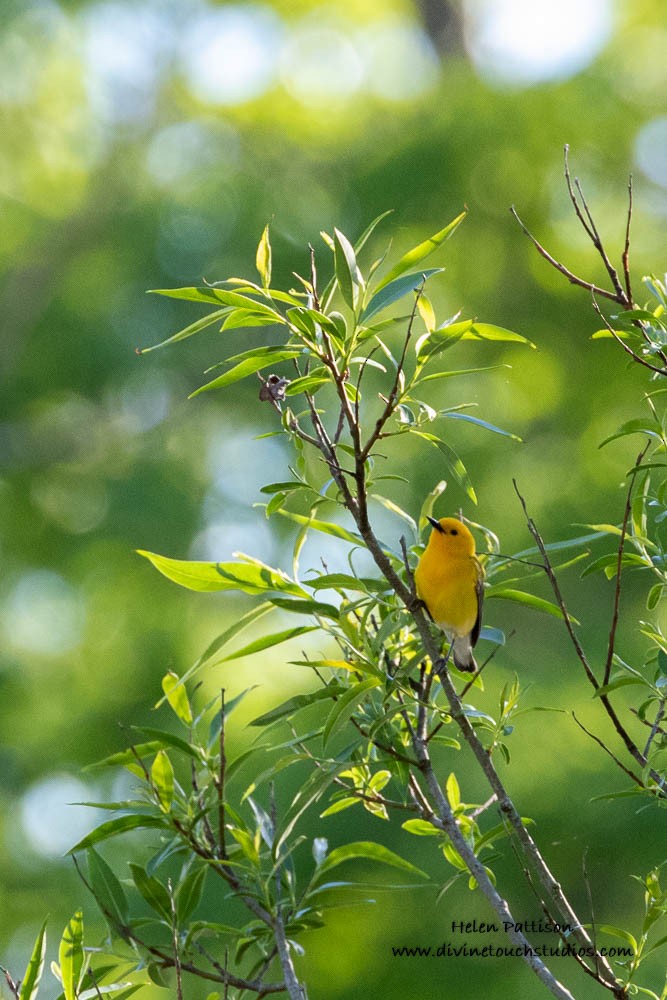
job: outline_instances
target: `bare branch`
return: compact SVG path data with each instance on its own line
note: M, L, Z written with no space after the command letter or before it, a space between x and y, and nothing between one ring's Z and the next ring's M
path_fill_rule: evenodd
M615 640L619 617L623 557L629 520L632 506L632 495L636 474L650 446L650 439L636 458L633 469L629 477L630 483L627 494L619 541L616 568L616 581L612 611L612 616L608 642L608 647L603 678L604 686L609 683L615 648Z
M593 292L597 295L618 303L617 294L594 284L579 277L572 272L564 265L555 259L533 235L528 229L518 215L514 207L515 206L511 206L510 211L517 221L525 234L531 241L539 253L572 284L579 286Z

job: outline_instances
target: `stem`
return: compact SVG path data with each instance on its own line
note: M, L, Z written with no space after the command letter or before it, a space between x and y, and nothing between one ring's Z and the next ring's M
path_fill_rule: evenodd
M225 832L225 787L226 767L225 738L225 689L221 688L219 753L220 757L217 787L218 809L218 822L219 852L221 859L225 860L227 856Z

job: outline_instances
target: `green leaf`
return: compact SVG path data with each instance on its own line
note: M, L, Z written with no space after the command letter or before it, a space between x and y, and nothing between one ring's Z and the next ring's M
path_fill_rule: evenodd
M434 486L425 499L422 505L419 516L418 527L420 532L425 527L428 522L428 517L432 516L435 503L446 489L448 483L444 480L442 480Z
M360 535L356 534L333 522L328 522L304 515L299 514L283 509L276 511L276 513L303 526L344 540L356 545L364 545L363 540Z
M170 811L173 799L174 789L174 770L168 755L165 750L161 749L156 755L150 772L152 785L158 798L159 806L165 814Z
M291 381L285 390L286 395L291 396L306 393L314 394L320 388L330 382L329 376L323 375L309 375L297 378Z
M493 586L486 589L484 595L485 599L490 598L499 598L509 600L529 607L552 616L562 619L563 615L559 607L551 602L532 594L501 586ZM574 617L570 615L570 620L576 624L580 624Z
M346 236L337 229L334 229L334 261L336 278L344 301L352 310L356 309L360 292L364 286L363 279L357 265L355 251Z
M323 688L319 688L307 694L296 695L276 707L256 718L249 724L253 726L266 726L305 707L309 706L323 700L339 697L348 690L347 686L336 683L332 683Z
M36 938L31 955L22 980L19 995L19 1000L34 1000L37 996L44 965L46 945L46 920L45 920Z
M243 556L243 561L227 563L190 561L173 559L143 550L137 550L138 554L149 560L164 576L183 587L200 592L211 592L229 590L238 590L250 594L257 594L273 591L283 592L306 598L308 594L285 574L247 556Z
M59 947L59 963L65 1000L77 1000L79 983L84 960L83 939L83 918L82 911L78 909L72 917L65 928Z
M311 884L314 886L322 882L331 870L345 861L357 858L362 858L375 861L410 872L425 878L429 877L414 865L387 848L375 842L364 841L349 843L331 851L318 868Z
M462 420L469 422L493 432L510 438L518 442L522 442L522 440L518 435L504 430L479 418L473 416L469 414L458 412L442 412L441 415L448 418Z
M360 578L344 573L321 574L313 580L304 581L305 585L315 590L324 589L345 589L364 593L387 590L388 585L385 581L373 578Z
M472 320L466 320L456 323L449 323L434 330L428 331L415 341L415 351L419 364L423 365L427 360L457 344L472 327Z
M134 883L139 893L152 909L164 920L168 923L172 922L171 903L168 891L156 877L147 874L143 867L133 863L129 865Z
M629 435L637 433L642 433L653 437L660 438L662 429L659 423L655 420L637 418L626 422L613 434L604 439L598 447L601 448L610 442Z
M267 224L264 229L257 248L256 257L256 266L264 288L269 289L271 280L272 258L271 246L269 238L269 224Z
M202 897L207 868L201 865L189 871L179 886L176 895L176 903L178 918L181 923L186 922L196 909Z
M464 211L444 228L406 253L388 273L376 290L378 291L425 259L453 234L466 216L468 211Z
M257 639L231 654L224 657L217 662L223 663L244 657L267 649L307 633L318 630L319 626L298 626L268 635L263 636Z
M446 443L430 433L413 429L410 432L428 441L438 448L444 456L447 464L456 480L472 501L476 504L477 500L475 492L467 472L463 463L454 450Z
M413 518L405 511L392 501L378 494L371 494L370 497L391 512L395 514L405 521L411 528L415 535L417 535L417 525Z
M452 370L430 373L419 378L418 384L426 383L432 381L445 378L449 378L462 375L468 375L487 372L497 370L501 368L511 368L511 365L502 363L495 365L465 369Z
M274 597L270 598L272 604L281 609L292 613L314 615L325 617L338 622L340 616L339 611L334 605L314 600L302 600L293 598Z
M203 392L213 389L224 388L268 366L303 355L303 347L264 346L245 353L244 359L226 372L192 392L188 398L193 398Z
M144 815L132 814L121 816L100 825L76 844L68 853L73 854L79 851L84 850L102 841L132 830L152 828L166 828L165 820L161 817L149 814Z
M159 343L148 347L141 348L137 348L137 353L142 355L188 338L209 327L221 320L230 312L229 307L225 307L208 314Z
M359 703L364 700L368 691L379 686L380 680L375 677L370 677L349 688L334 704L324 726L322 741L324 749L330 740L348 720Z
M267 601L253 608L236 621L217 637L191 667L181 677L178 683L182 686L199 670L204 666L232 639L242 631L268 613L274 609L271 603ZM166 695L156 703L156 708L160 707L166 699Z
M536 345L525 337L517 333L495 325L486 323L480 323L475 321L471 329L464 334L463 339L469 339L494 341L503 342L513 342L525 344L536 350Z
M416 291L423 286L424 282L434 275L442 272L445 268L434 268L419 272L411 273L388 283L384 282L378 287L361 314L360 321L365 324L377 313L398 301L411 291Z
M185 725L190 726L193 721L193 715L185 687L176 673L169 671L162 679L162 689L166 697L169 704L176 715Z
M640 685L650 688L649 684L644 678L633 676L631 677L623 676L614 679L608 683L597 688L594 693L594 697L598 698L606 695L613 691L623 687L634 685Z
M421 836L431 836L444 837L443 831L437 829L432 823L421 819L410 819L401 824L403 829L414 835Z
M598 932L605 933L609 935L623 940L629 944L635 954L637 953L638 947L637 941L631 933L622 928L607 924L599 924L595 927Z
M107 862L92 847L87 850L88 869L90 884L95 898L106 917L116 926L122 927L127 924L129 917L129 906L121 884Z

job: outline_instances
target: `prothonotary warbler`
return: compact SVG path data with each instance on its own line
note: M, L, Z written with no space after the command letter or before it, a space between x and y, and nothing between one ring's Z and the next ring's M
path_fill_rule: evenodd
M458 518L446 517L439 520L429 516L428 519L433 528L428 542L415 571L416 591L436 625L444 631L451 643L454 664L460 671L473 672L478 669L472 651L478 639L481 627L484 571L475 554L475 542L470 530Z

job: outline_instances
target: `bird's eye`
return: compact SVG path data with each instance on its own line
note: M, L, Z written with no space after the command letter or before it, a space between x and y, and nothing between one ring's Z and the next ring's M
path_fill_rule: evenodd
M451 532L452 535L456 535L458 534L458 530L456 529L452 529Z

